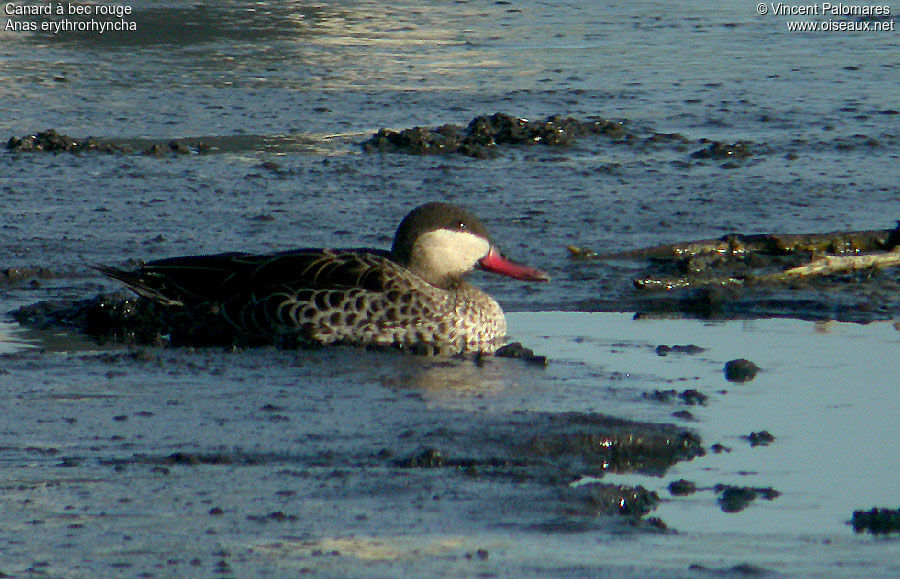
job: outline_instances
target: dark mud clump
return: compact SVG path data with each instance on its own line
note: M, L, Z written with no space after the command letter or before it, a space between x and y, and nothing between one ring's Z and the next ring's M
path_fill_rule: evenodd
M449 466L443 455L439 450L433 448L429 448L424 450L420 453L398 461L397 466L404 468L439 468ZM473 465L458 461L454 466L463 467L470 467Z
M449 124L437 128L417 127L396 131L383 128L361 145L366 152L401 152L414 155L457 154L483 159L495 156L497 145L542 145L556 147L567 146L589 135L604 135L614 140L625 140L635 137L625 130L623 123L601 119L585 121L556 115L541 121L531 121L502 113L474 117L466 127Z
M25 267L10 267L0 271L0 287L6 287L19 286L27 284L33 287L39 287L41 284L40 280L52 279L63 275L47 268Z
M671 353L676 353L681 354L692 355L704 352L704 348L691 344L686 345L675 345L671 346L665 345L658 345L655 350L656 354L659 356L666 356Z
M656 389L652 393L646 392L642 394L642 398L648 399L660 402L667 402L671 401L673 397L677 396L677 391L673 389L667 390L661 390Z
M700 440L695 434L672 425L643 423L591 413L514 412L497 421L481 424L459 422L422 433L409 432L407 438L415 440L421 437L422 449L397 459L391 451L381 451L378 456L398 468L435 469L451 469L469 478L511 481L518 485L531 483L554 488L559 518L549 524L552 528L574 530L583 524L590 528L596 517L606 515L624 516L628 520L637 521L657 506L659 496L639 486L618 485L595 480L581 484L571 484L587 476L600 479L606 472L624 473L631 472L660 475L677 462L694 458L704 453ZM642 520L641 524L658 530L665 525Z
M513 342L499 348L493 355L499 357L513 358L520 359L529 364L544 367L548 366L548 360L546 356L536 355L533 350L524 346L519 342Z
M88 335L102 344L115 343L128 345L190 347L240 347L273 346L291 349L303 346L290 337L249 335L239 331L215 311L208 308L168 308L143 299L125 294L99 294L92 298L80 300L42 301L11 311L12 318L24 326L37 329L59 328Z
M280 523L288 521L292 522L300 520L298 516L293 514L286 514L281 511L274 511L264 515L249 515L245 518L249 521L260 523L264 523L275 522Z
M83 139L76 139L59 133L52 128L42 132L20 138L10 137L7 143L7 149L16 152L48 152L55 153L62 152L73 153L96 152L109 154L127 152L117 145L90 137Z
M742 162L769 151L766 147L753 147L759 151L751 150L751 143L744 141L728 144L707 139L691 140L681 135L633 129L627 121L614 121L596 117L581 120L557 114L543 120L531 121L504 113L474 117L465 127L449 124L438 127L415 127L397 131L383 128L361 145L365 152L402 153L417 155L441 155L458 154L481 159L494 158L500 145L519 146L541 145L553 147L565 147L592 136L602 137L614 144L628 146L636 149L669 148L678 152L688 151L692 145L703 147L692 152L681 164L688 166L694 161L700 162L725 160L723 167L731 168L740 166ZM577 247L571 246L570 250L575 258L591 258L597 255L589 250L583 256Z
M775 575L773 571L765 568L747 563L742 563L731 567L713 568L698 564L693 564L689 566L689 570L695 573L703 573L708 575L721 576L728 576L751 577Z
M704 405L709 397L696 389L689 389L679 392L673 389L667 390L655 390L651 393L643 393L642 396L644 398L661 402L668 402L677 397L685 404L690 405Z
M607 483L591 483L580 486L573 490L567 490L567 495L564 500L567 505L568 514L593 516L604 515L620 515L638 518L650 513L659 504L659 498L656 492L650 491L639 485L634 487Z
M752 447L759 446L766 446L775 441L775 436L765 430L761 431L755 431L746 436L741 437L749 441Z
M157 307L148 301L120 295L106 295L100 294L93 298L75 301L43 301L20 308L11 312L12 317L23 326L39 329L62 328L87 334L102 343L111 342L128 344L161 345L167 343L168 328L162 321Z
M671 417L672 416L681 420L694 421L696 417L690 411L686 410L680 410L671 413Z
M297 458L287 454L261 453L235 451L233 452L213 452L207 453L185 452L177 452L162 456L139 453L127 458L99 459L99 464L108 466L121 467L131 465L169 466L197 466L201 465L224 466L258 466L262 465L293 462Z
M769 487L764 488L754 487L742 487L718 484L714 487L714 491L720 494L718 502L722 511L729 513L739 512L747 508L751 502L759 498L771 501L778 497L781 493Z
M116 343L132 345L187 347L248 347L271 346L286 349L315 348L297 335L260 335L243 332L231 325L215 310L207 307L187 308L168 308L148 300L117 293L109 295L101 294L89 299L70 301L44 301L23 307L11 312L12 317L23 326L39 329L61 328L85 334L102 343Z
M698 490L696 485L694 482L684 479L680 479L669 483L668 488L669 492L674 496L687 496L693 494Z
M730 145L716 141L711 143L705 148L698 150L691 154L691 157L697 159L712 159L716 160L729 159L745 159L751 157L752 153L748 143L744 142L738 142Z
M209 147L203 142L198 142L192 145L178 140L172 140L165 144L155 143L150 145L142 151L143 155L160 157L170 155L180 156L195 153L202 155L210 151Z
M210 147L202 142L198 142L194 139L176 139L165 142L150 142L144 141L118 142L110 140L103 140L91 137L81 139L62 134L53 129L48 130L19 138L14 136L9 138L6 148L11 151L21 153L69 153L73 154L92 153L119 154L133 154L135 151L131 144L138 146L140 153L144 155L154 156L173 155L178 156L192 153L203 154L210 152Z
M900 509L874 508L868 511L854 511L852 517L851 523L855 532L859 533L866 532L874 534L881 534L896 533L900 532Z
M782 494L770 487L750 487L719 484L709 487L698 487L694 482L683 479L679 479L670 483L667 490L674 496L687 496L700 491L711 491L720 495L717 500L722 511L729 513L739 512L745 509L755 500L761 498L770 502Z
M660 475L679 460L687 460L705 454L698 436L690 432L673 426L634 422L596 414L572 413L533 415L525 440L515 449L519 455L541 462L551 458L555 463L569 465L573 474L601 474L606 471L619 472L635 472Z
M469 428L464 432L446 433L442 447L429 446L404 458L394 459L391 452L384 454L398 466L409 468L431 468L448 467L466 469L473 473L513 476L519 479L546 479L567 483L584 475L602 476L604 472L638 472L648 474L662 474L672 465L682 460L689 460L704 453L699 437L689 431L671 425L635 422L592 413L538 413L523 412L513 414L506 420L487 429Z
M751 361L743 358L727 361L723 369L725 379L730 382L742 383L750 381L754 379L760 368Z
M709 397L696 389L688 389L679 393L678 396L686 405L704 405Z

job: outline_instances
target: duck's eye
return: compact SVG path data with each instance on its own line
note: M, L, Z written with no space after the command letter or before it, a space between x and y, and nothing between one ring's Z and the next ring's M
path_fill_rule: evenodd
M466 223L461 221L457 225L457 229L462 230L468 229Z

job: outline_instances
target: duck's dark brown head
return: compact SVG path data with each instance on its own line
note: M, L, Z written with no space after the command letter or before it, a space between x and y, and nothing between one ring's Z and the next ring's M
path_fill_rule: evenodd
M433 285L446 288L476 267L525 281L549 281L549 276L541 270L517 264L504 258L492 243L484 226L477 218L462 208L445 203L433 202L418 206L404 218L397 229L392 248L392 258Z

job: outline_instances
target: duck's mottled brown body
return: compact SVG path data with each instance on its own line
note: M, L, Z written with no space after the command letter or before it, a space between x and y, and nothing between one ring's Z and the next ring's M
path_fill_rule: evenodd
M265 255L231 253L206 256L185 256L151 262L132 272L100 267L107 276L124 282L138 294L167 308L187 309L203 318L213 313L237 331L251 335L292 336L311 343L399 347L403 350L447 355L472 352L492 353L503 344L507 325L501 308L490 296L465 282L461 276L475 265L526 280L546 280L545 273L509 262L500 257L489 241L482 225L469 214L451 205L432 203L416 209L400 224L392 251L304 249Z

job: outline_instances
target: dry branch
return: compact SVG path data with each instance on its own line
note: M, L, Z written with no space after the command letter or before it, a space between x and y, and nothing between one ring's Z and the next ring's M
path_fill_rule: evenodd
M878 267L891 267L900 266L900 246L892 251L848 256L827 256L817 259L806 265L791 268L782 272L761 276L757 281L772 282L785 281L805 276L826 275L843 272L861 270Z

